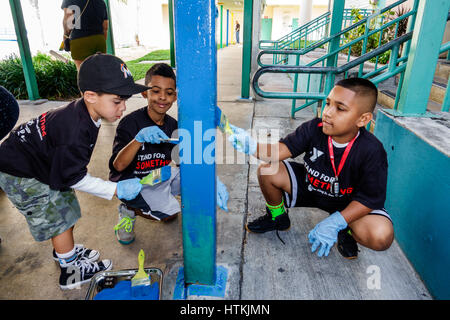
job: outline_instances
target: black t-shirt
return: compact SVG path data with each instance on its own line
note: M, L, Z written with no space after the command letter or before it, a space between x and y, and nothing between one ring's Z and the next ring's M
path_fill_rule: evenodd
M86 6L87 0L63 0L61 7L61 9L69 8L71 6L77 6L80 10L72 10L77 14L82 14L77 24L76 22L77 16L75 15L73 23L75 26L79 24L80 29L75 27L72 31L70 39L75 39L99 34L103 34L103 22L108 19L106 4L103 0L89 0L89 4ZM82 11L86 7L84 12Z
M342 169L338 177L340 189L339 196L335 196L332 187L335 175L331 162L328 146L328 136L322 132L322 119L316 118L303 124L280 141L286 145L294 158L305 152L304 165L306 173L305 181L309 195L325 207L345 208L352 201L357 201L371 209L379 209L383 208L386 197L387 171L387 155L381 142L372 134L363 128L361 128ZM346 147L333 146L336 171Z
M119 152L132 141L140 130L146 127L158 125L149 117L146 106L133 112L126 116L120 121L116 131L116 135L114 141L112 155L109 162L110 172L110 180L115 182L126 179L137 177L142 178L149 174L150 171L164 166L170 164L171 160L171 153L175 145L171 143L163 143L157 144L143 143L130 165L121 172L115 170L113 163ZM178 125L176 120L170 116L166 114L164 120L164 124L158 127L170 138L173 132L177 129Z
M90 160L97 138L99 130L90 116L83 99L79 99L65 106L51 110L15 128L0 146L0 171L19 177L35 178L41 182L49 185L52 190L67 190L82 179L87 173L87 166Z

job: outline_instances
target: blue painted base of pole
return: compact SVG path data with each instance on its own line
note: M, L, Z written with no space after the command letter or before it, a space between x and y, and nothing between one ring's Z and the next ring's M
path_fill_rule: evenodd
M253 97L246 98L240 97L238 97L236 101L237 102L253 102Z
M216 281L215 285L211 285L191 284L185 287L184 272L184 267L179 268L174 290L173 300L186 300L190 296L214 297L223 298L225 297L226 287L228 276L228 271L225 267L221 266L216 266Z

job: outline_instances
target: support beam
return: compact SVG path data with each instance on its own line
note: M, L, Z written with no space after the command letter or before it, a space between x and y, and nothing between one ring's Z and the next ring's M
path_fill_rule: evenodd
M298 25L299 27L307 23L311 20L312 10L312 2L314 1L306 0L300 0L299 16Z
M216 10L214 0L177 0L174 7L176 56L178 93L178 114L179 134L183 141L179 144L180 152L182 219L184 267L184 275L185 283L190 284L196 283L208 285L214 285L216 278L216 181L215 155L210 145L215 143L215 111L217 100L217 66L215 14Z
M10 0L10 6L14 23L15 30L20 53L28 96L29 100L34 101L40 99L36 77L29 45L26 28L24 20L23 13L21 5L20 0Z
M226 22L226 46L230 45L229 44L229 9L227 9Z
M173 0L168 0L168 11L169 19L170 39L170 64L172 68L176 68L175 56L175 52L174 33L174 25L173 6Z
M345 0L334 0L331 15L330 30L329 35L331 36L336 34L340 32L342 28L342 24L345 4ZM325 94L328 95L334 85L335 76L332 74L328 74L325 81ZM330 41L328 48L328 53L332 52L338 49L340 44L340 37L336 37L336 38ZM326 66L333 67L337 65L337 55L328 57L326 62Z
M109 27L108 26L107 45L107 53L115 56L114 32L113 34L112 20L111 11L110 1L108 0L104 0L107 8L108 17L108 21Z
M425 114L434 76L440 48L446 24L446 20L450 6L449 0L421 0L419 3L410 50L397 111L401 114L405 115L410 114L421 115Z
M223 48L223 6L221 3L220 8L220 48Z
M244 11L243 34L243 47L242 70L241 93L241 98L245 99L249 99L250 95L250 80L251 64L252 42L252 36L253 14L253 0L244 0Z

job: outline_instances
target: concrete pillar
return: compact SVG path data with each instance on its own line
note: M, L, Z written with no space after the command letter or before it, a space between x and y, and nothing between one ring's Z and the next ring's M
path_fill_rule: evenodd
M450 7L448 0L421 0L419 3L411 46L406 69L398 106L398 111L403 114L425 114L438 58L439 51L444 33L448 11Z
M300 0L299 17L298 25L299 27L305 24L311 20L312 12L312 2L314 1L308 0Z

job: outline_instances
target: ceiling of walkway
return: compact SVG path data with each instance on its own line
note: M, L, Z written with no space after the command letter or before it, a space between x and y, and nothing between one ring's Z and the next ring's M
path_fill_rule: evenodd
M244 0L218 0L217 3L218 5L222 5L223 4L226 8L235 10L238 9L243 9L244 4Z

